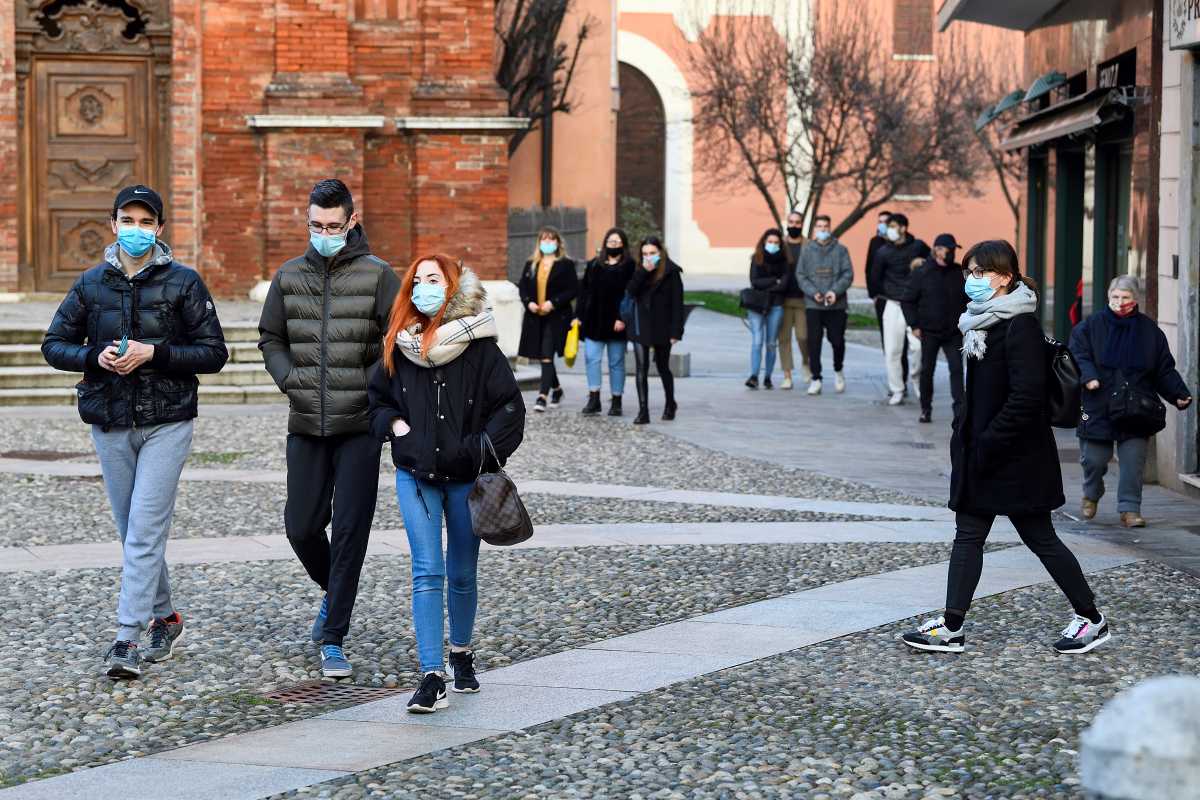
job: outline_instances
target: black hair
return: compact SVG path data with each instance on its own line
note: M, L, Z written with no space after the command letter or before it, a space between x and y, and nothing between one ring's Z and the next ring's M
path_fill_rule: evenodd
M894 214L890 214L889 223L894 222L907 229L909 222L907 216L898 212Z
M347 186L341 181L337 179L326 179L317 183L310 192L309 204L325 209L340 207L344 210L347 220L354 211L353 197Z
M1023 283L1036 293L1037 285L1033 279L1020 273L1018 256L1012 245L1007 240L986 240L976 244L967 251L961 262L965 270L972 263L983 271L988 271L1012 277L1008 287L1013 290L1018 282Z
M887 217L890 222L892 216L892 212L885 210L879 212L878 216L883 216Z
M631 259L629 239L627 234L621 227L612 227L606 231L601 241L601 256L606 257L607 249L607 241L614 233L620 238L625 257Z
M653 281L656 284L661 281L665 274L667 265L670 259L665 245L658 235L647 235L640 243L638 247L638 256L637 260L639 265L642 257L642 250L647 244L656 247L660 253L660 260L654 272Z
M814 219L814 224L819 221L823 220L832 225L831 217L827 214L822 213L815 216Z

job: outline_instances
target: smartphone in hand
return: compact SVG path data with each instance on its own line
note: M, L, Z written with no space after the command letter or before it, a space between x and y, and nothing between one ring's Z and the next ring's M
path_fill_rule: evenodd
M127 335L124 335L120 341L116 354L117 358L124 356L127 352L129 340Z

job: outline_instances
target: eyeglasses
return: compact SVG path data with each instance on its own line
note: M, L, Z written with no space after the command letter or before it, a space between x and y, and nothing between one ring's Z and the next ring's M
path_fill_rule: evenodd
M995 270L989 269L982 269L978 267L975 267L967 271L969 272L967 273L976 278L982 278L997 274Z
M343 231L349 223L348 219L347 222L336 224L324 225L320 223L312 221L308 222L307 226L310 231L315 234L335 235Z

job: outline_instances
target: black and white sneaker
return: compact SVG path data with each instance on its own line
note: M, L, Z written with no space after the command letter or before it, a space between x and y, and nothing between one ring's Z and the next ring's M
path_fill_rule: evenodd
M1087 653L1110 639L1109 627L1106 619L1102 614L1100 623L1096 623L1082 616L1076 615L1062 632L1061 637L1053 646L1056 651L1063 654L1078 654Z
M560 404L564 395L564 390L560 387L552 390L549 400L549 408L557 408Z
M961 653L965 648L965 638L962 630L953 631L946 627L944 616L940 616L926 621L915 631L903 634L901 638L905 644L915 649L926 651Z
M534 411L540 413L546 412L547 406L547 399L543 396L537 396L534 406Z
M474 658L474 651L457 652L452 650L449 654L449 664L451 675L453 679L451 690L457 693L479 693L480 685L477 679L473 662Z
M424 714L433 713L439 709L449 708L449 702L444 678L438 672L430 672L425 674L420 685L414 693L407 705L407 712Z

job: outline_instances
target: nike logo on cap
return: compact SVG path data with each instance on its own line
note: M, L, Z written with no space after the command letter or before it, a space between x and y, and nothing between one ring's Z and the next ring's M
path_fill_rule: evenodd
M146 190L134 189L133 193L136 194L147 194L150 193Z

